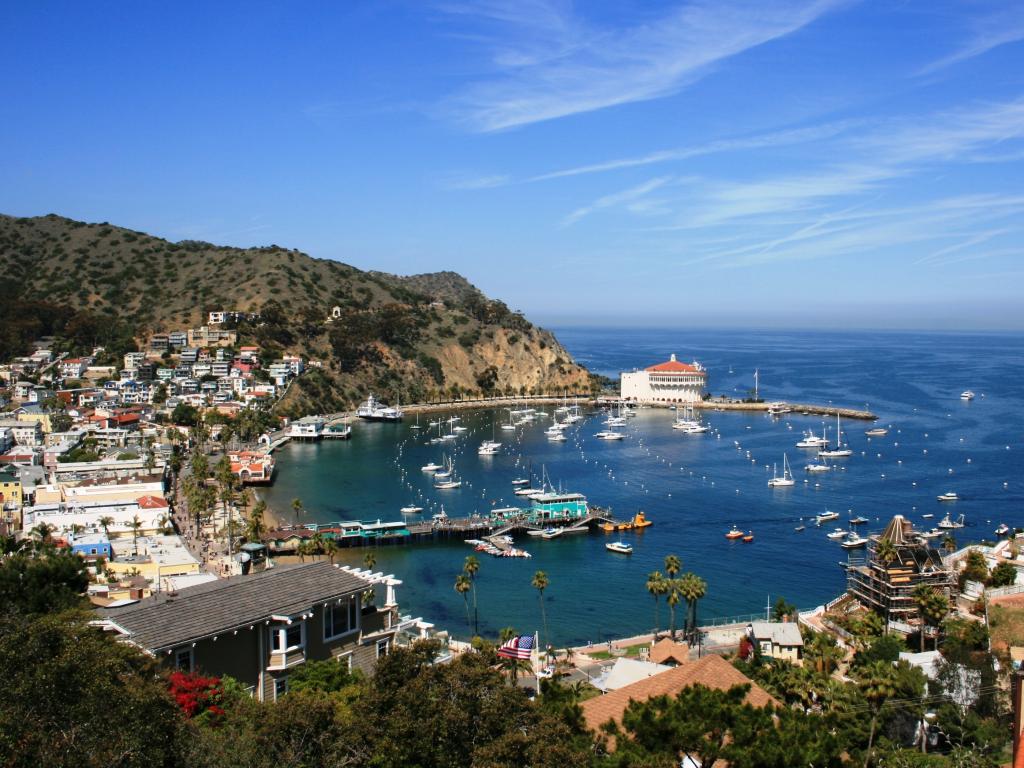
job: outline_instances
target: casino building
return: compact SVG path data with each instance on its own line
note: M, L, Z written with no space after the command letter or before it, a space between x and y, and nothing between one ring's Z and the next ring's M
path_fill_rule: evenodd
M687 364L678 361L673 353L668 361L644 369L621 374L620 395L622 399L640 403L692 403L702 401L706 388L706 370L697 362Z

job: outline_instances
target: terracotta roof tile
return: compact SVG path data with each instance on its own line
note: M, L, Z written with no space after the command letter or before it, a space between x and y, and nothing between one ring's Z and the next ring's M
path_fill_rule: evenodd
M584 718L588 727L595 731L610 719L619 723L630 701L644 701L660 695L676 696L688 686L699 685L725 691L736 685L751 684L745 702L757 707L778 706L779 702L722 657L715 655L708 655L696 661L692 661L620 689L588 700L581 704Z

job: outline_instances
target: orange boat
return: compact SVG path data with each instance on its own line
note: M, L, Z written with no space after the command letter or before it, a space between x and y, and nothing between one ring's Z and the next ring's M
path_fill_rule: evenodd
M738 539L744 536L742 531L733 526L733 528L727 533L725 535L726 538L731 540Z
M601 529L607 532L611 532L627 530L642 529L653 525L652 521L646 519L643 511L638 511L634 518L630 521L619 523L614 523L606 522L601 525Z
M747 535L746 535L742 537L742 541L746 543L750 543L753 542L754 538L752 532L748 532Z

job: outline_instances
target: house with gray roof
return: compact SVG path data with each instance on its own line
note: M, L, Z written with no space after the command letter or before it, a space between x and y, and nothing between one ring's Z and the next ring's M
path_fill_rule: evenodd
M393 576L320 562L279 566L254 574L224 579L171 592L165 592L125 605L97 609L94 624L143 649L169 668L218 676L228 675L244 683L261 700L272 700L286 691L289 672L306 661L334 659L352 669L371 672L378 658L391 650L398 627L398 610L394 588L402 583ZM376 595L379 607L363 598L375 586L386 586L386 593Z
M802 665L803 645L803 639L797 623L785 622L752 622L748 628L748 636L758 647L762 656L790 661L797 665Z

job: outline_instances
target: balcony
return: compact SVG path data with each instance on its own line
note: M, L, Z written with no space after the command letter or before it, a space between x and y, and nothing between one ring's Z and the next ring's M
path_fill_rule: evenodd
M271 651L269 662L267 669L270 671L278 671L287 669L302 663L305 661L305 650L303 646L282 651Z

